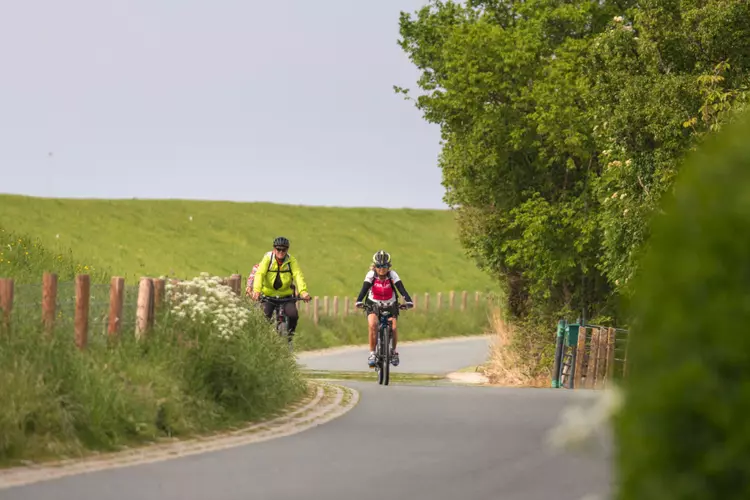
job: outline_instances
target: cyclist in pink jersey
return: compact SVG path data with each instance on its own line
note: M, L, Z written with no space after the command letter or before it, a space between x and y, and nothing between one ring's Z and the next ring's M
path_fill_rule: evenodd
M373 255L373 263L365 277L364 282L356 301L356 307L365 309L368 320L369 332L369 344L370 352L367 364L371 367L375 366L375 352L377 325L378 318L371 306L377 303L381 308L385 307L389 309L392 315L393 347L391 358L393 366L399 366L399 356L396 349L397 341L398 296L396 290L404 296L407 307L413 307L413 303L398 274L391 267L391 255L381 249Z

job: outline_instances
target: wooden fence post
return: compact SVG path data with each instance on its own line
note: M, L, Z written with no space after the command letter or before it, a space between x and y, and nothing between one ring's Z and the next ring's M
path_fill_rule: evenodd
M441 310L442 306L442 292L439 292L437 293L436 310Z
M343 316L348 316L350 312L350 298L348 295L344 297Z
M153 283L151 279L146 277L142 277L139 282L139 286L137 302L136 321L136 338L140 338L150 327L153 301Z
M466 291L462 291L461 307L461 311L465 311L467 307L468 292Z
M52 334L54 330L54 326L56 317L57 301L58 275L54 273L44 272L43 277L42 306L42 320L45 331L48 334Z
M329 298L328 296L324 296L323 303L323 307L324 315L327 316L329 315Z
M616 334L616 330L613 328L609 328L608 331L607 356L607 361L606 384L608 387L612 385L613 381L615 360Z
M576 348L576 363L574 372L574 382L573 387L578 388L582 387L585 376L584 370L587 366L586 353L585 346L586 348L586 328L580 325L578 333L578 340Z
M427 312L429 312L429 300L430 296L429 292L426 292L424 295L425 300L424 303L424 310Z
M338 317L338 296L334 296L333 299L333 306L332 304L333 310L333 315L334 317Z
M313 323L318 326L319 316L319 308L318 306L319 300L317 296L313 297Z
M596 372L596 364L599 340L599 330L595 328L592 331L586 374L585 388L594 389L594 387Z
M475 293L475 306L477 306L478 307L480 299L480 293L481 292L477 291Z
M236 295L241 296L241 275L236 273L231 275L230 280L230 285L233 291Z
M124 277L112 277L110 285L109 311L108 326L108 333L110 337L115 337L119 335L121 327L122 321L124 294Z
M451 290L449 293L449 309L452 310L454 309L455 303L455 291Z
M604 385L604 379L606 372L608 334L608 330L603 327L599 329L599 342L597 356L597 364L596 387L601 389Z
M414 310L418 310L418 295L415 294L412 298L413 300Z
M0 308L3 312L3 328L9 331L10 327L14 296L14 280L9 278L0 278Z
M157 278L153 280L154 286L154 307L155 311L160 311L164 303L165 295L165 279Z
M90 276L87 274L76 275L75 282L75 317L74 321L75 327L75 340L76 346L80 349L85 349L87 345L88 335L89 305L90 307Z
M149 284L151 295L148 306L149 308L149 313L147 325L148 325L147 330L151 330L153 327L156 314L155 313L155 283L153 278L149 278Z

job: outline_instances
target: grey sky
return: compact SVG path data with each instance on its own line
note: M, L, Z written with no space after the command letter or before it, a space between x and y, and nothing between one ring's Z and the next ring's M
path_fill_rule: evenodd
M318 205L444 208L437 157L439 150L439 127L425 123L419 111L392 91L393 84L414 88L418 73L397 44L399 10L415 11L424 0L386 0L371 2L344 0L201 0L8 0L0 4L0 192L59 197L178 198L265 201Z

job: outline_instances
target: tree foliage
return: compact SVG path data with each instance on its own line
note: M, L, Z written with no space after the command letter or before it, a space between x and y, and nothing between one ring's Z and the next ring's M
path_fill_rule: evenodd
M744 0L470 0L461 3L434 0L414 14L401 12L399 44L422 74L417 82L421 92L414 98L409 90L395 87L422 112L425 120L441 125L442 150L439 158L447 204L455 208L463 245L480 266L507 284L510 311L518 318L541 318L583 311L588 318L624 323L615 305L621 295L628 295L640 255L649 239L649 221L673 183L683 155L733 116L744 105L750 73L750 3Z

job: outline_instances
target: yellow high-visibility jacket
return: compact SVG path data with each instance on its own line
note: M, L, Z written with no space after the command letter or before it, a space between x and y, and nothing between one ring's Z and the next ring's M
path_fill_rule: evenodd
M293 294L291 286L293 282L299 294L307 291L307 287L302 273L296 258L288 253L279 267L273 252L267 252L264 256L259 265L254 278L253 290L267 296L276 297L287 297Z

